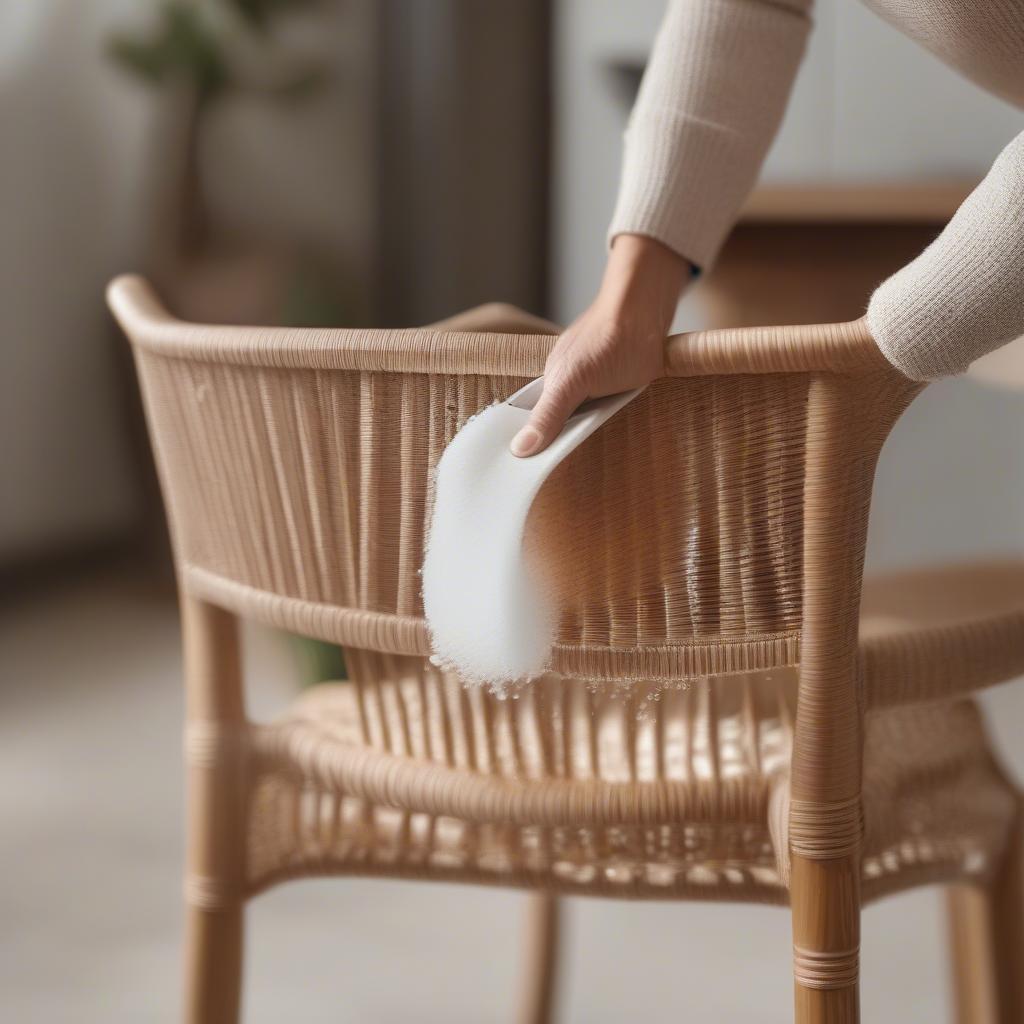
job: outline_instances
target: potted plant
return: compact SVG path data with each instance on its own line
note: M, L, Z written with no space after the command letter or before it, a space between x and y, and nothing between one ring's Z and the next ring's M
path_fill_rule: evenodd
M154 90L158 103L151 134L146 268L171 306L182 317L204 322L275 323L302 326L338 324L345 320L336 268L324 268L314 255L252 237L230 237L219 230L206 201L203 183L203 144L212 110L240 95L258 96L279 104L299 102L315 93L325 79L324 67L280 47L274 30L286 14L319 6L322 0L163 0L157 5L155 22L145 33L117 33L108 42L108 54L117 66ZM302 679L311 682L346 677L342 652L337 646L295 637Z

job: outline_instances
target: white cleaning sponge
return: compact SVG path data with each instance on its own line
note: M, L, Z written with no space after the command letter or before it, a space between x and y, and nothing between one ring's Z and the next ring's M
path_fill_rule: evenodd
M587 402L571 418L557 439L545 451L526 459L514 457L509 450L510 441L524 425L541 386L536 380L504 403L488 407L465 424L446 449L437 467L433 512L422 575L424 607L436 660L459 673L466 682L496 685L540 675L547 664L555 629L556 611L541 566L525 557L522 544L529 509L540 487L559 463L597 428L640 391L636 391Z

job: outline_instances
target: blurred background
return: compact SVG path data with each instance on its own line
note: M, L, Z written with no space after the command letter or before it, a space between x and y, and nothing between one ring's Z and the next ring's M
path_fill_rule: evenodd
M216 322L401 326L425 323L486 300L505 300L564 323L584 309L600 278L627 116L664 0L119 0L2 0L0 33L0 671L0 1017L14 1021L167 1021L179 1016L182 833L180 660L175 599L165 529L127 347L103 305L104 284L122 270L146 272L179 316ZM978 91L853 3L818 0L817 24L787 117L758 186L716 268L682 303L676 327L835 320L860 316L872 286L926 245L1024 122L1023 114ZM254 1021L500 1021L512 1011L522 900L513 893L356 880L296 883L262 896L251 908L245 1018ZM873 567L1024 551L1024 358L1016 345L981 362L969 377L934 385L914 404L882 455L868 554ZM789 997L788 915L775 909L571 901L565 1021L787 1020ZM949 1017L940 894L918 891L867 910L864 943L864 1019L924 1021ZM330 651L255 630L246 636L255 715L274 710L310 679L338 670ZM1011 685L984 697L1008 761L1024 774L1024 693Z

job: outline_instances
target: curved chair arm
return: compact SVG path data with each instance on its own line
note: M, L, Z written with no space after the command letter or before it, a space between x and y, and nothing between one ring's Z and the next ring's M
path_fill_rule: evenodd
M1024 676L1024 560L1010 559L990 563L982 562L901 571L867 579L864 586L861 625L861 659L867 708L874 708L944 700Z
M146 280L134 274L116 278L108 288L108 302L118 322L137 346L170 356L192 357L230 363L334 369L370 369L395 372L478 373L527 377L540 375L559 327L504 304L488 304L424 328L392 329L306 329L190 324L171 316ZM688 332L667 338L665 353L665 376L815 372L856 373L885 368L896 374L874 343L864 320L833 324L741 328Z
M195 324L179 320L165 308L148 282L134 274L117 277L107 289L108 304L119 324L136 347L162 356L188 358L219 363L286 368L451 374L482 374L517 377L536 377L543 373L545 360L556 338L550 333L524 333L520 311L510 318L507 313L514 308L498 304L478 308L454 318L454 331L445 321L433 327L397 329L300 328ZM483 312L489 319L495 308L502 312L502 329L485 332L465 326ZM529 329L551 331L546 322L531 318Z
M713 374L823 372L839 373L862 372L885 367L896 372L878 348L867 326L866 317L854 321L826 324L733 328L689 332L669 337L666 344L665 371L667 376L692 376Z

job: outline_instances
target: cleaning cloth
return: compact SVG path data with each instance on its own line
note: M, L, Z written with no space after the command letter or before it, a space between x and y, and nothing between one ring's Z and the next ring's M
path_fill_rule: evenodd
M547 449L526 459L512 455L508 445L525 424L543 386L540 377L502 403L492 405L470 419L448 445L437 467L433 510L422 575L424 608L436 663L457 671L465 681L496 686L537 676L546 669L555 630L557 612L539 557L526 558L523 545L528 512L537 493L558 464L638 393L640 389L586 402L571 416L562 432Z

